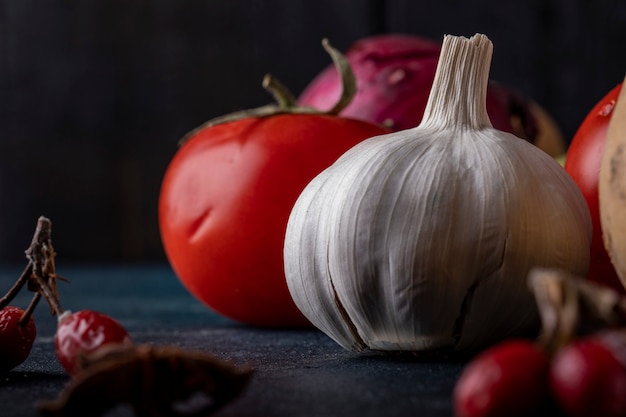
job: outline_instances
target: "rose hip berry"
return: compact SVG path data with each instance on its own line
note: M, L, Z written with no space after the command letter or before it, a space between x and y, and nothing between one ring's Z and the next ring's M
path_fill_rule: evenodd
M464 370L456 384L453 395L455 415L459 417L476 417L523 416L530 415L539 408L546 398L548 393L547 378L549 367L549 359L546 353L529 341L513 339L499 344L485 351L472 360Z
M553 396L561 409L570 417L592 416L597 417L611 417L626 416L626 333L622 332L607 332L597 336L591 336L577 340L565 346L558 351L553 359L549 376L550 386Z
M23 324L21 321L25 311L19 307L11 306L7 306L0 310L0 373L8 372L25 361L29 354L33 345L36 335L36 327L31 315Z
M121 324L107 315L91 310L83 310L73 313L66 312L60 315L55 338L55 346L56 354L61 364L71 376L79 370L77 360L80 355L91 353L103 346L112 343L130 343L130 338L127 332Z
M90 310L84 310L72 313L63 309L60 302L57 287L57 281L60 277L55 272L55 258L56 254L51 241L51 221L42 216L38 220L36 229L30 247L25 251L28 263L23 272L6 294L0 297L0 372L7 372L24 361L30 352L36 335L36 330L32 315L40 299L45 299L49 305L52 314L58 317L57 329L54 338L55 348L58 359L67 372L72 375L81 369L81 358L83 354L89 354L106 345L131 343L128 333L117 321L101 313ZM24 287L35 294L26 310L8 305Z

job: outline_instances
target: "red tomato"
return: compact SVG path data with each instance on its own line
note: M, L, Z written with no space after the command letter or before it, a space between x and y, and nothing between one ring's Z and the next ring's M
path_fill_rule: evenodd
M386 129L369 123L335 116L283 114L262 118L247 118L202 129L190 138L177 152L165 173L159 200L159 218L161 235L166 254L175 272L190 293L223 316L252 325L284 327L310 325L292 301L287 287L283 267L283 244L287 221L294 203L308 182L351 147L369 137L387 133Z
M606 138L608 126L614 105L621 88L621 83L600 100L582 122L571 142L567 155L564 167L573 178L581 190L589 206L593 227L590 266L588 277L591 281L602 283L611 287L622 293L626 293L625 288L621 283L607 253L603 242L599 211L598 185L600 166Z

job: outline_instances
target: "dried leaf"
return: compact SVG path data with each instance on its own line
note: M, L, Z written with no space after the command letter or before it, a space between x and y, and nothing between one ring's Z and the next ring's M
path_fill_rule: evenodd
M42 416L59 417L96 417L121 404L129 404L138 417L207 416L241 394L253 372L249 369L238 368L223 360L202 351L185 350L177 347L145 345L119 345L98 350L94 355L83 358L81 371L71 380L58 399L37 404Z

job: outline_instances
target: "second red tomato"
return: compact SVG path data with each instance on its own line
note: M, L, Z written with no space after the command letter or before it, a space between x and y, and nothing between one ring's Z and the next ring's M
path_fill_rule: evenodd
M588 278L593 281L605 284L625 294L625 289L617 276L603 242L599 211L598 187L600 166L607 134L608 126L617 97L621 89L621 83L600 100L585 118L573 138L566 157L565 168L579 186L584 195L589 207L593 225L593 233L591 250L590 267Z

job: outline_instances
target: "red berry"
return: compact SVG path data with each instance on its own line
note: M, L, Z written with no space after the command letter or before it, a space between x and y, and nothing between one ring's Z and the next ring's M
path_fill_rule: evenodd
M121 324L112 318L101 313L89 310L82 310L74 313L66 313L60 317L55 336L55 344L56 354L60 362L67 372L72 375L78 370L76 362L79 355L93 352L106 344L117 343L127 343L131 341L127 332Z
M510 417L532 415L542 404L547 397L548 390L547 383L547 376L549 368L549 360L547 354L527 340L512 340L504 342L485 351L472 360L464 370L456 384L453 395L455 414L459 417L495 417L505 416Z
M601 337L591 337L578 340L562 348L555 356L552 363L549 377L551 389L556 401L564 412L571 417L587 416L602 417L621 417L626 416L626 363L619 361L619 355L626 355L626 336L613 333L615 337L622 338L621 352L614 351L618 343L611 343L609 333Z
M13 306L8 306L0 310L0 373L7 372L24 362L28 356L33 345L36 335L36 327L32 315L24 325L18 323L24 313L23 309Z

